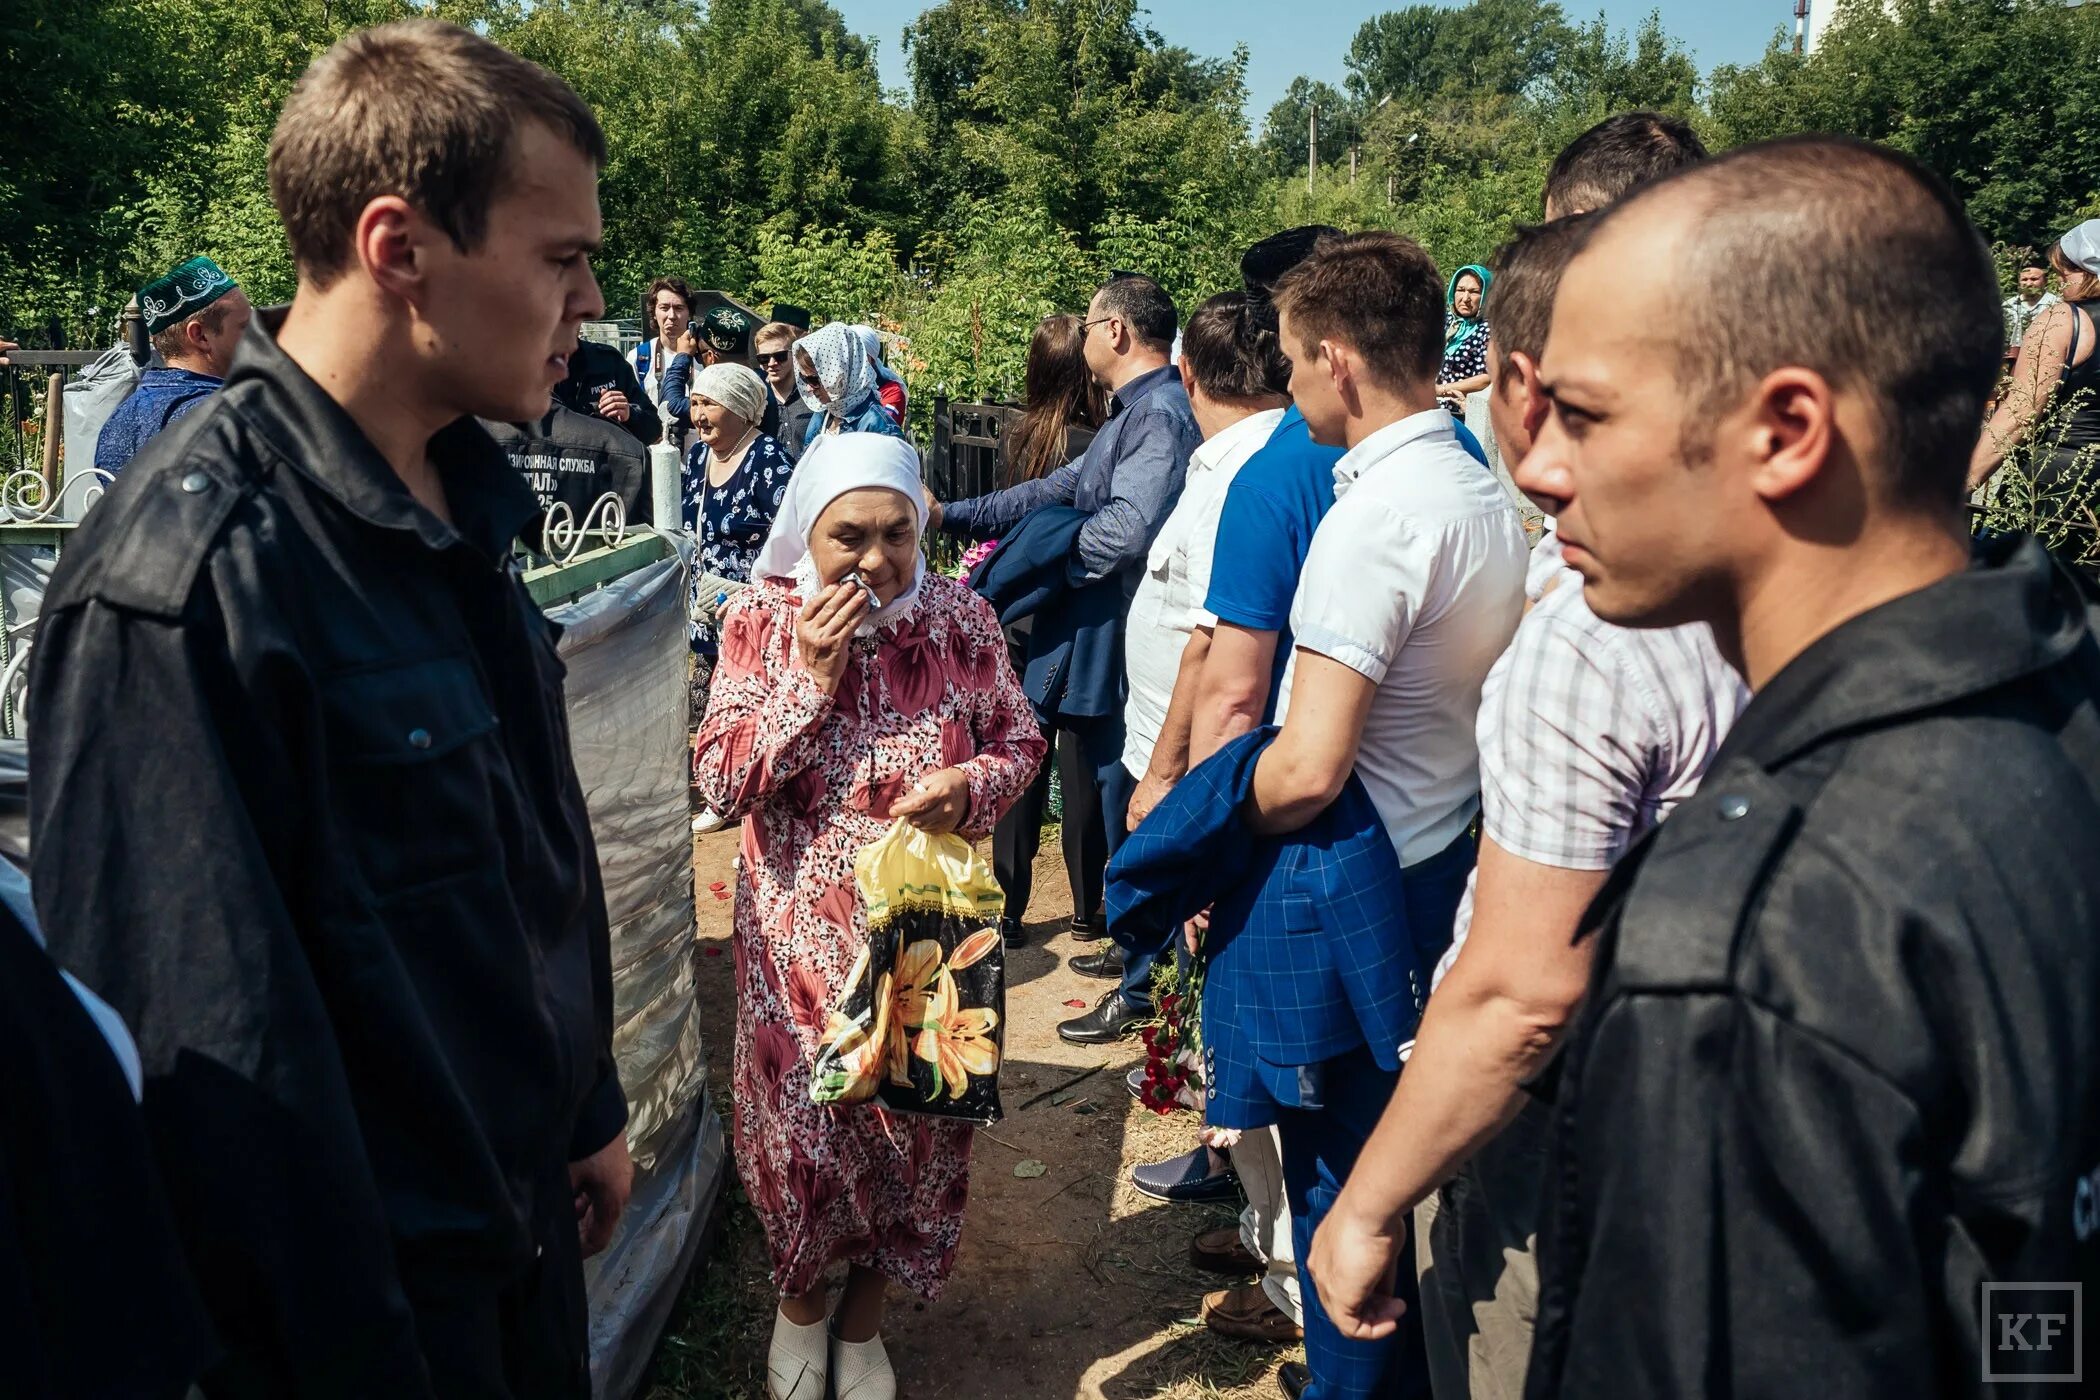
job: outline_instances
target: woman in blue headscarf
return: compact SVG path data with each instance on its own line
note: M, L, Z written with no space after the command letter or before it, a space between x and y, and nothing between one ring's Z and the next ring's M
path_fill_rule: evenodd
M1437 390L1439 397L1458 406L1453 411L1462 418L1464 396L1489 386L1485 354L1491 330L1484 314L1486 295L1493 276L1485 267L1467 264L1453 275L1447 288L1447 334Z

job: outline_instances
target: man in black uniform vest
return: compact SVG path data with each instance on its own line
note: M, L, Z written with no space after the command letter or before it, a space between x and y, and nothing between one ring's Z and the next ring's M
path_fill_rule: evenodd
M1598 949L1584 1009L1544 1083L1555 1118L1528 1394L1531 1399L2050 1394L1986 1378L2071 1377L2100 1292L2100 1235L2089 1207L2100 1151L2100 665L2085 590L2031 540L2001 540L1972 553L1961 513L1966 470L2000 360L1996 280L1987 249L1946 185L1902 155L1842 138L1798 138L1740 149L1646 187L1605 215L1563 275L1539 375L1549 410L1516 480L1546 510L1599 618L1636 628L1705 621L1754 694L1692 797L1621 861L1584 919ZM2054 1310L2057 1330L2006 1341L2020 1313ZM1701 308L1680 337L1655 330L1693 295Z
M537 510L532 491L472 417L515 421L543 414L583 321L603 312L588 260L601 235L595 183L605 144L593 115L559 79L461 28L418 20L350 36L318 59L291 92L270 148L270 180L300 275L291 307L258 315L219 395L145 448L66 549L46 603L32 667L33 890L54 954L133 1026L144 1061L147 1130L223 1357L202 1383L206 1396L583 1397L589 1395L581 1259L608 1239L631 1186L623 1097L612 1060L609 944L597 860L569 750L554 632L523 590L510 546Z

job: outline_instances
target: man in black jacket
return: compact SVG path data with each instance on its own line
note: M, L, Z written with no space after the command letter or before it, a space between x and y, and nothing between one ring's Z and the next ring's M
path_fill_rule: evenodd
M554 401L538 420L513 424L487 420L482 424L530 486L543 510L558 502L569 506L574 526L582 526L605 494L619 497L625 522L630 526L652 523L650 465L646 451L630 436L603 420L577 413Z
M596 854L568 744L554 631L524 591L510 546L538 509L531 491L472 415L512 421L542 412L582 322L603 310L587 257L601 237L595 178L606 147L591 111L555 76L460 28L419 20L350 35L318 59L292 90L271 143L270 177L300 277L291 307L258 314L219 395L145 448L66 549L47 598L31 667L33 882L52 953L133 1027L143 1061L145 1125L223 1358L202 1382L207 1397L588 1397L582 1256L605 1245L631 1187L624 1100L612 1057L609 935Z
M1554 1125L1530 1397L1622 1397L1978 1394L1987 1374L2069 1375L2073 1328L2090 1325L2100 1261L2091 1199L2100 1141L2100 664L2081 588L2030 541L1970 553L1960 506L1965 469L2000 356L1995 279L1986 249L1944 184L1903 156L1840 138L1799 138L1738 150L1649 187L1606 215L1562 279L1540 375L1548 409L1518 483L1548 510L1596 615L1632 627L1706 621L1755 694L1694 797L1624 859L1583 920L1600 945L1584 1010L1546 1081ZM1985 1285L2082 1283L2086 1318L2069 1317L2070 1289L1995 1302ZM2054 1329L2009 1319L2044 1310L2056 1299Z
M566 373L553 390L555 400L572 411L616 424L645 446L659 441L664 431L661 412L649 398L630 365L615 348L579 337L566 359Z

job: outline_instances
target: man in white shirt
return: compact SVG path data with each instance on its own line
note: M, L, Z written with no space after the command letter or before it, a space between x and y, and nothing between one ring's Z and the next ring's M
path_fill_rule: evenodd
M1289 364L1279 345L1267 299L1236 290L1213 297L1197 310L1184 329L1178 370L1203 440L1190 456L1182 494L1153 542L1127 617L1124 767L1136 785L1127 807L1128 826L1133 830L1190 766L1191 719L1216 617L1205 608L1225 495L1242 466L1267 443L1285 413ZM1236 1200L1239 1186L1224 1154L1199 1143L1192 1151L1134 1168L1131 1179L1143 1194L1170 1201ZM1131 956L1123 985L1133 993L1152 977L1153 956ZM1295 1340L1295 1325L1283 1320L1284 1334L1260 1334L1256 1340Z
M2049 270L2042 261L2034 261L2022 267L2018 274L2018 293L2003 303L2008 354L2022 346L2026 329L2041 311L2060 302L2058 295L2047 290Z
M1336 501L1315 533L1290 615L1295 647L1279 705L1283 728L1255 765L1246 816L1256 831L1285 834L1309 824L1337 798L1353 771L1368 792L1402 868L1408 928L1418 949L1446 943L1474 852L1469 829L1480 802L1474 728L1483 680L1515 630L1522 608L1526 547L1517 513L1495 478L1464 451L1433 390L1442 348L1442 282L1429 255L1408 239L1377 231L1328 240L1275 289L1284 349L1294 364L1290 390L1316 441L1349 449L1335 469ZM1392 1048L1364 1045L1310 1069L1303 1103L1279 1115L1286 1188L1303 1253L1393 1090ZM1302 1293L1308 1372L1285 1392L1326 1400L1344 1396L1429 1393L1419 1319L1411 1309L1395 1335L1366 1339L1341 1334L1318 1297L1318 1271L1306 1270L1313 1288ZM1413 1269L1402 1267L1397 1281L1403 1295L1413 1293Z
M1191 454L1183 492L1153 543L1130 608L1126 633L1127 696L1123 764L1138 784L1128 807L1132 830L1189 766L1190 720L1196 686L1215 618L1205 610L1218 527L1226 492L1241 466L1268 441L1289 402L1269 381L1276 368L1288 373L1273 332L1262 325L1274 313L1245 291L1215 296L1198 309L1184 330L1179 372L1204 441Z
M692 317L692 293L683 278L668 276L654 279L645 300L645 324L651 334L627 352L627 360L651 403L657 406L666 432L682 439L686 427L668 407L663 391L663 376L677 354Z

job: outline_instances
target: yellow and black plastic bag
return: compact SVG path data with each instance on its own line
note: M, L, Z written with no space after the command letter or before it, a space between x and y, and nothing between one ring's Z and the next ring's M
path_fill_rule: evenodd
M812 1100L820 1105L850 1105L877 1099L892 1110L990 1124L1001 1118L998 1075L1003 1049L1005 975L999 924L1004 899L988 863L959 835L931 835L901 820L856 856L855 878L867 912L868 938L828 1018L812 1075Z

